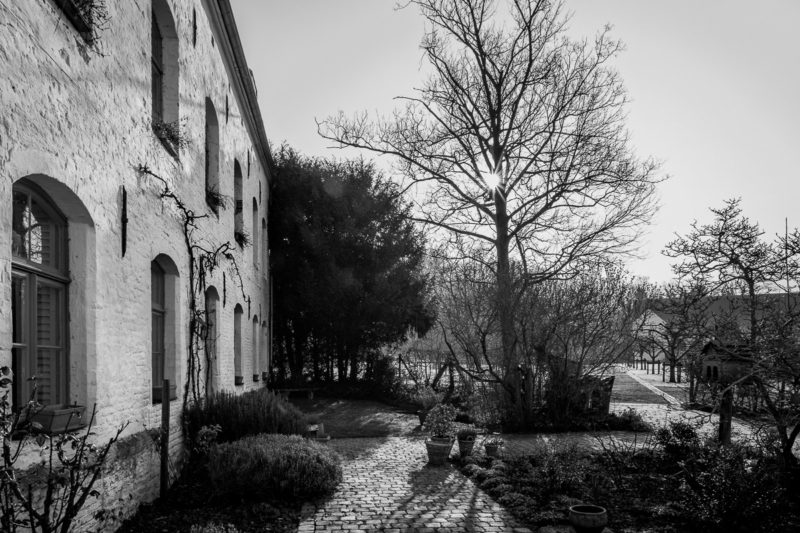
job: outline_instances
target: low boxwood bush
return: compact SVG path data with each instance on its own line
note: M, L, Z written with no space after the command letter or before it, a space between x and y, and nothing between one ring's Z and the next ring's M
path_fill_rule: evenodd
M246 436L264 433L295 434L302 434L305 430L307 423L306 417L300 410L283 398L265 389L261 389L240 394L222 391L211 394L201 402L194 404L187 409L184 414L190 436L195 439L202 427L212 427L217 425L221 428L216 437L217 442L230 442Z
M242 497L289 496L308 498L330 494L343 478L339 456L327 447L296 436L262 434L219 445L210 451L208 466L210 478L215 491L219 494Z

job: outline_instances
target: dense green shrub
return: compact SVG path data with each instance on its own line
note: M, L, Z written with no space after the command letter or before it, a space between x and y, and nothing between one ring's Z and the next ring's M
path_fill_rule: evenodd
M331 493L343 478L339 456L327 447L295 436L262 434L243 438L236 441L222 444L212 449L209 455L209 475L216 493L242 497L289 496L308 498Z
M548 447L538 454L531 456L529 460L536 470L536 478L540 485L540 493L542 497L547 498L557 494L576 494L580 492L586 472L586 460L579 455L577 446L572 445L560 448Z
M194 404L187 409L184 414L190 436L195 439L202 427L218 426L222 427L216 439L220 442L230 442L246 436L263 433L302 434L305 430L307 423L305 416L300 410L279 396L265 389L261 389L240 394L228 392L217 392L210 395L201 402Z
M699 452L701 443L700 438L694 425L684 421L671 421L668 426L660 427L655 433L655 437L656 443L662 447L667 459L674 461L681 461L689 458Z
M620 413L611 413L604 419L602 424L606 429L614 431L622 431L647 432L653 431L650 424L645 421L639 412L634 409L629 407Z
M682 493L684 505L692 514L718 531L772 531L768 519L781 515L776 511L784 505L783 492L780 486L777 468L765 457L741 446L703 447L694 458L683 462L683 478Z
M428 411L441 402L442 398L442 394L435 391L430 386L425 386L420 388L411 396L411 400L418 405L421 410Z

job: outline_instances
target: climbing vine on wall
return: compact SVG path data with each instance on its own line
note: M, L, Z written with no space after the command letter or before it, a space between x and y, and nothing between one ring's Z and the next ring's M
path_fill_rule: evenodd
M247 300L240 270L234 254L234 245L228 241L215 245L204 243L197 235L198 221L210 216L206 214L196 214L177 194L165 179L154 172L146 165L140 164L136 170L140 175L155 179L161 187L160 198L171 203L177 210L180 216L185 246L189 260L189 330L190 336L187 357L187 379L184 384L183 407L186 408L189 400L198 401L209 386L212 366L211 353L205 349L209 331L205 306L198 307L199 302L203 301L207 280L223 264L227 265L237 281L243 300ZM205 365L201 364L202 357L205 361Z

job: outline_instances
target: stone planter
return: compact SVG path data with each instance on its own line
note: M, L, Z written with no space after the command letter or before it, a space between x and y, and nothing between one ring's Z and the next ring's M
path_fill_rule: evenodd
M47 406L31 415L31 422L41 425L41 431L47 434L54 435L60 434L82 428L86 425L83 416L85 413L85 406L73 405L75 406L57 407Z
M425 442L428 454L429 461L428 464L435 466L439 466L444 465L449 457L452 448L453 442L450 438L442 438L432 437L431 439Z
M458 443L460 455L463 458L471 455L475 442L475 438L469 439L458 439Z
M570 507L568 516L570 523L576 531L576 533L601 533L608 522L607 512L605 508L594 505L576 505Z

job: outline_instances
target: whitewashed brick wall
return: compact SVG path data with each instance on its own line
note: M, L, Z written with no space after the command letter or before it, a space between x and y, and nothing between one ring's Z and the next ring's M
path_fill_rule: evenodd
M98 438L107 438L120 424L129 423L124 436L131 437L160 424L160 406L151 402L151 356L150 263L158 254L167 254L180 270L181 333L176 356L179 374L185 380L188 340L188 258L177 213L159 196L160 184L135 172L136 165L143 164L168 179L185 203L197 212L212 215L201 222L196 237L210 246L233 240L234 212L232 205L216 218L206 206L204 192L204 99L210 96L217 110L220 133L220 192L232 198L234 158L238 159L243 171L244 230L254 236L250 213L253 197L259 200L259 220L266 217L268 197L267 170L254 149L255 135L248 131L230 76L235 71L224 64L219 48L224 36L214 35L201 0L169 0L179 39L181 133L190 143L175 161L167 152L151 129L150 0L108 1L109 27L101 33L97 53L89 48L51 0L0 0L0 155L0 290L0 364L11 364L11 203L13 182L26 177L43 186L70 219L70 260L73 282L70 288L71 401L98 407ZM222 387L242 391L264 386L252 381L252 374L267 369L252 369L251 329L253 313L263 321L269 308L266 265L254 265L250 248L236 252L251 313L229 269L217 269L208 281L220 293L218 343ZM152 500L158 492L158 457L144 438L133 455L119 461L101 481L103 498L91 507L115 506L119 500L129 501L127 508L131 513L139 502ZM239 302L245 311L242 332L244 386L234 387L233 344L233 308ZM169 447L175 464L181 463L183 444L179 421L181 398L172 403L172 437ZM122 186L128 195L127 254L121 257ZM192 9L197 12L197 44L192 44ZM222 273L226 272L227 289L224 303ZM226 95L230 106L227 123L225 115Z

